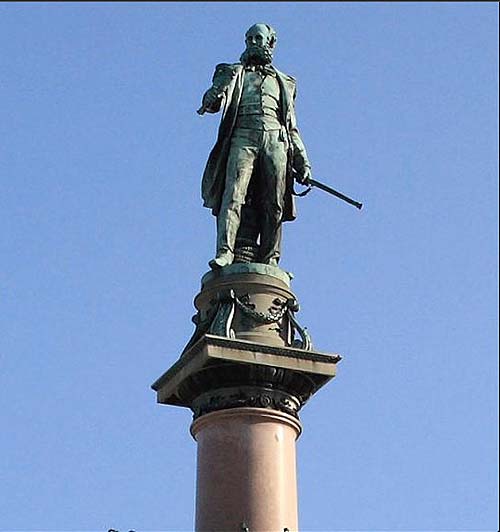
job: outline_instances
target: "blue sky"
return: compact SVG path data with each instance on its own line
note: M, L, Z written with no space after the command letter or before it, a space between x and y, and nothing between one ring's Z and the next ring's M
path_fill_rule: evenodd
M157 406L150 384L175 361L192 331L193 300L214 250L215 222L200 200L200 177L217 132L219 115L199 117L196 112L217 63L239 59L245 30L257 20L272 24L279 34L275 66L298 79L297 116L316 177L365 203L361 212L316 190L298 203L299 220L285 225L282 267L295 273L293 288L301 302L300 322L308 327L318 350L343 354L337 377L302 410L303 433L297 445L301 530L498 530L498 4L489 3L268 3L5 3L0 5L0 256L0 530L191 530L194 510L195 444L188 432L191 416L187 410Z

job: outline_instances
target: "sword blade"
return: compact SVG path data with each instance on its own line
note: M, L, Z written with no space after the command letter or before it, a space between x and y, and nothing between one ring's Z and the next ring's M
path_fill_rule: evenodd
M359 209L363 208L362 207L362 203L356 201L352 199L338 191L320 182L313 179L309 179L308 181L310 185L318 188L337 197L338 198L354 206Z

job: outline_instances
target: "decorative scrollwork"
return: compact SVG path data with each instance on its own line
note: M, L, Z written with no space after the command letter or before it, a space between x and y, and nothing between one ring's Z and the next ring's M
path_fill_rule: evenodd
M239 387L221 388L198 396L193 402L191 406L195 419L205 414L216 411L234 408L249 407L253 407L278 410L298 418L298 411L302 405L299 399L281 390L251 386L241 386Z
M183 356L204 334L208 333L216 315L218 310L218 305L214 305L206 314L204 318L201 317L201 313L199 312L192 317L191 320L194 324L196 328L192 335L190 339L182 351L181 356Z
M229 293L220 294L210 302L211 306L203 318L201 313L199 312L191 318L196 328L192 336L186 345L183 350L182 355L187 351L205 334L213 334L219 336L230 338L236 338L232 326L231 328L235 312L235 295L233 290L230 290Z
M287 311L286 302L282 302L278 299L275 299L273 303L278 307L270 307L267 313L257 311L253 308L251 308L256 306L248 304L248 296L239 298L236 295L235 300L238 307L242 312L256 321L262 323L276 323L281 320ZM279 304L276 303L278 300Z
M204 313L200 312L192 318L196 328L190 340L184 349L183 354L189 349L205 334L211 334L222 337L234 339L236 335L232 327L237 308L240 312L239 325L245 324L243 328L251 330L256 324L275 324L282 330L288 330L287 337L287 345L297 348L310 351L313 349L311 337L306 328L301 326L295 317L295 313L299 311L299 305L295 298L290 298L286 300L276 297L273 301L267 312L258 311L249 294L237 296L234 289L219 292L210 302L210 306ZM297 333L300 338L294 338Z
M233 290L231 289L228 294L219 295L219 304L214 318L209 329L209 333L230 338L234 338L234 332L231 327L235 311L235 302L237 299Z
M310 335L306 327L301 327L296 318L294 313L299 311L299 307L298 302L294 299L289 299L287 303L287 313L291 328L292 328L292 346L297 348L309 351L313 349L312 340ZM294 339L294 333L296 329L301 339Z

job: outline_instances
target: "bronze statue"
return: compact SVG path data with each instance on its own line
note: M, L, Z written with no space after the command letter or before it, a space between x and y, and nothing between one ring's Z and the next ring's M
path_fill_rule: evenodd
M205 204L217 218L217 255L209 264L212 269L218 269L235 262L258 262L277 266L280 257L282 222L295 219L295 208L292 194L294 179L303 184L310 183L311 166L297 128L294 104L296 89L296 80L272 67L273 54L276 44L276 33L269 25L260 23L252 26L247 32L245 38L246 48L238 63L217 65L212 86L203 96L203 104L198 113L215 113L224 108L216 144L210 154L202 180L202 196Z

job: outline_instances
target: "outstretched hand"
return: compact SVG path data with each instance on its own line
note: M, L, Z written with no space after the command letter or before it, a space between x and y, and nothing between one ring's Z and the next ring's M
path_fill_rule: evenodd
M210 107L214 105L219 99L220 97L219 91L216 87L212 87L205 93L204 98L204 104Z

